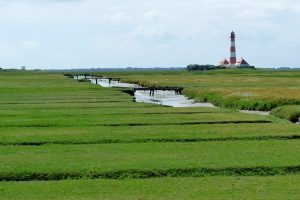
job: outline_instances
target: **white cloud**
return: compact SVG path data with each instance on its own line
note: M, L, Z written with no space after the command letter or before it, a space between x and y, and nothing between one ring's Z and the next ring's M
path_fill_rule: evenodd
M14 64L20 66L23 62L42 67L60 66L71 67L80 65L81 67L90 66L128 66L136 64L147 66L155 65L178 66L184 66L190 63L215 63L221 58L228 55L228 36L231 30L235 30L237 34L237 41L238 55L247 58L251 64L262 66L300 65L299 51L300 43L298 39L300 32L299 24L300 18L300 0L184 0L154 0L150 1L130 0L123 1L119 0L102 1L96 0L9 0L0 0L0 21L1 25L0 34L7 37L0 43L1 61L6 65ZM20 55L27 60L14 59L12 55ZM36 49L40 51L29 51ZM48 55L53 55L51 59Z
M15 59L19 59L20 57L20 55L19 55L14 47L6 41L5 41L4 37L0 35L0 67L5 67L9 65L8 63L12 60Z
M146 11L144 14L143 18L146 20L164 21L167 21L171 19L171 17L165 12L164 12L157 10L149 10L151 11Z
M50 3L69 3L82 2L85 0L0 0L0 5L6 5L16 3L21 3L34 4L32 3L36 4L39 3L37 4Z
M2 59L4 59L7 55L8 57L12 57L16 55L17 55L17 54L14 48L10 45L6 43L0 43L0 54Z
M131 20L131 16L125 13L125 12L120 11L118 12L117 12L109 14L105 14L104 16L100 17L101 20L108 21L118 22Z
M27 50L31 50L35 49L39 47L39 43L35 41L31 40L25 40L27 41L22 41L21 44L22 47Z
M150 38L162 38L171 37L171 31L168 30L168 27L160 25L153 25L149 26L140 26L135 29L131 34L131 37L136 38L134 37L141 38L139 37Z

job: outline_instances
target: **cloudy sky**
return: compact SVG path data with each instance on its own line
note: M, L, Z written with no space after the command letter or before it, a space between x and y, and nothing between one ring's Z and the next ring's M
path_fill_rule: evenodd
M102 67L148 67L159 66L164 67L185 66L192 63L207 64L205 63L215 64L222 58L229 56L229 34L234 29L237 34L237 43L238 57L243 57L252 64L261 67L300 66L300 0L294 0L148 0L16 0L0 0L0 67L19 67L23 65L33 68L79 68Z

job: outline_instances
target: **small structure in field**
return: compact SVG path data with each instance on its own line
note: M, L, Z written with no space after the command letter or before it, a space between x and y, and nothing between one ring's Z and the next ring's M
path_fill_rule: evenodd
M237 67L242 68L247 68L251 67L248 63L244 58L241 58L236 64Z
M219 63L219 66L222 67L229 67L229 63L230 64L228 60L226 58L222 59Z

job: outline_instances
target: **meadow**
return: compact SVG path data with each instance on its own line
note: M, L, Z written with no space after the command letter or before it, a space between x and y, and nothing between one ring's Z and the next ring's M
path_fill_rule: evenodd
M81 82L55 73L8 71L1 71L0 76L0 199L178 199L299 199L300 147L299 143L300 127L283 118L241 113L231 108L176 108L133 102L133 97L118 88L105 88L86 82ZM198 81L202 75L197 73L193 75L186 72L171 72L172 74L155 72L151 74L132 74L120 73L112 75L124 77L125 81L146 81L157 80L157 85L173 85L169 78L161 79L161 76L176 77L176 86L185 86L189 90L189 81L184 81L188 77L196 76ZM282 74L276 78L293 78L291 74ZM218 78L218 73L207 72L207 76ZM231 76L235 76L234 72L227 73ZM194 79L196 91L198 83Z
M245 110L251 110L270 111L275 108L287 105L300 105L300 70L289 70L285 71L275 70L247 69L228 69L226 70L217 70L197 72L177 71L165 72L161 73L155 72L133 72L135 73L121 72L105 73L101 75L112 77L120 77L124 79L121 81L136 83L144 86L156 88L168 86L182 87L184 89L183 93L189 97L200 102L210 102L217 106Z
M144 179L108 180L72 180L44 182L14 182L2 183L0 187L1 195L1 199L5 200L18 199L30 200L33 199L47 199L51 200L62 199L68 199L72 200L83 199L106 199L121 200L144 199L172 199L176 200L189 199L193 200L230 199L243 199L247 200L260 199L272 199L276 200L283 199L299 199L300 175L294 175L292 176L280 176L258 177L226 177L222 176L195 178L166 178Z

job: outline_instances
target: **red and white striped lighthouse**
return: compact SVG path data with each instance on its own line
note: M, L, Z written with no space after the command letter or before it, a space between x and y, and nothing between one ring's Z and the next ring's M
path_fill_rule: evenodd
M231 38L231 42L230 55L230 65L235 65L237 60L236 58L236 54L235 39L236 37L234 31L232 31L230 38Z

